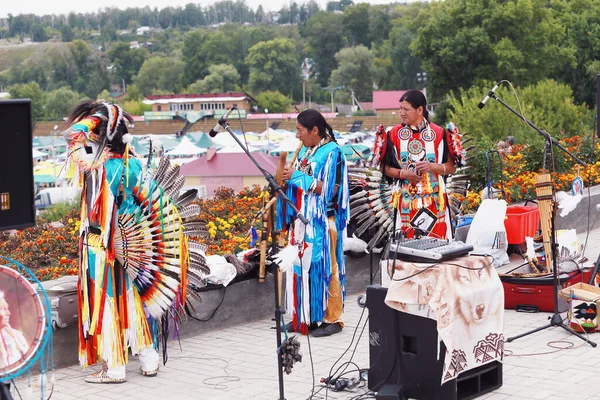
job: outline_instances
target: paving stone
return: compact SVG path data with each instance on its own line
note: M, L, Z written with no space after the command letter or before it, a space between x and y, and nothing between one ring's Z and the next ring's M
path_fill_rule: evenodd
M211 331L169 342L169 360L154 379L139 374L139 360L133 356L127 368L127 382L119 385L94 385L83 382L83 377L98 369L75 366L55 371L56 385L52 400L97 399L119 399L134 400L207 399L214 400L279 399L276 351L276 332L272 329L275 325L271 317L235 327ZM504 386L480 398L485 400L580 399L600 399L600 386L594 384L600 365L600 350L592 347L560 328L553 327L506 344L507 354L504 361ZM291 375L284 375L284 389L287 400L305 400L310 396L314 379L315 392L321 388L319 380L330 373L335 362L339 365L350 360L356 364L348 367L348 371L369 368L368 326L364 329L368 312L356 304L357 294L346 298L344 314L345 327L341 333L329 338L312 338L298 335L304 360L295 364ZM505 338L548 324L549 313L518 313L513 310L505 310ZM586 254L591 261L595 261L600 251L600 228L591 232ZM349 399L367 391L362 389L354 392L327 392L327 399ZM557 346L573 346L569 349L559 350L549 347L551 341ZM590 334L590 339L600 342L600 335ZM324 398L325 391L321 390L315 398ZM312 353L312 367L309 352L309 342ZM19 380L19 387L24 387L24 380ZM357 376L358 372L354 371L348 376ZM582 385L581 381L593 384Z

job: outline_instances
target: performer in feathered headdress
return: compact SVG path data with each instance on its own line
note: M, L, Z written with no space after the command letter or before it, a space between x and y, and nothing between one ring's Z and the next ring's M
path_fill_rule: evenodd
M198 279L201 271L207 271L203 250L199 245L189 242L185 235L200 236L204 229L201 223L185 221L199 212L199 206L188 204L196 197L192 190L180 196L184 180L176 166L171 167L167 159L162 159L154 174L143 170L142 165L129 145L130 140L127 125L132 118L116 104L88 101L77 106L69 116L68 123L73 125L63 133L69 142L67 175L82 187L78 294L79 306L79 360L83 367L103 362L103 369L85 378L88 383L112 383L125 381L125 366L128 361L128 348L135 355L139 354L143 375L156 376L159 363L158 346L160 337L166 337L168 328L183 313L188 279Z
M343 251L343 241L346 235L346 226L349 216L349 207L348 178L346 160L343 152L337 144L331 127L317 110L305 110L297 116L297 136L304 146L301 150L295 163L283 171L283 178L287 183L287 196L295 202L297 207L310 222L305 226L293 213L292 209L286 206L279 200L277 218L278 230L285 226L290 228L290 244L294 246L293 265L287 266L286 279L286 312L294 317L286 330L306 333L311 326L316 328L312 331L313 336L328 336L339 332L343 329L342 315L345 292L345 265Z

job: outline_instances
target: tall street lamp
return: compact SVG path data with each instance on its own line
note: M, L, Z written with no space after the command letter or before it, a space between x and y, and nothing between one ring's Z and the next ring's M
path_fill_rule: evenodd
M427 81L427 73L421 71L416 74L417 80L417 82L423 86L423 92L426 98L427 98L427 93L426 89Z
M58 132L58 127L59 126L55 125L52 132L51 131L52 143L52 163L54 182L55 187L57 183L56 165L55 156L55 137Z
M344 89L346 87L342 85L343 86L333 87L325 87L322 89L329 90L331 94L331 112L335 112L334 105L334 95L335 91Z
M305 59L302 64L301 68L303 77L303 107L307 106L306 105L306 83L310 76L310 68L309 64L306 59Z
M267 140L267 154L270 155L270 136L269 123L268 114L269 110L265 108L264 111L267 116L266 121Z

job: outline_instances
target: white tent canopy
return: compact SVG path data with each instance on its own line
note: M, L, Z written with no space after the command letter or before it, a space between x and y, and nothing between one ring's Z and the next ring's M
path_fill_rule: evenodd
M298 138L289 138L282 140L284 141L279 142L278 147L272 150L272 152L280 152L284 151L289 152L294 152L297 148L300 142Z
M239 146L235 139L227 132L222 132L216 136L212 139L214 143L218 146L227 147L232 147ZM237 135L237 138L243 143L245 142L244 137L240 135Z
M176 147L166 153L169 156L198 156L206 152L206 149L202 149L191 142L189 138L184 137L181 141Z
M33 150L32 148L32 158L37 159L43 158L44 157L48 157L48 154L40 151L34 148Z
M245 151L238 145L234 146L232 146L221 148L216 151L219 153L242 153ZM249 146L248 149L251 152L259 151L261 150L253 146Z

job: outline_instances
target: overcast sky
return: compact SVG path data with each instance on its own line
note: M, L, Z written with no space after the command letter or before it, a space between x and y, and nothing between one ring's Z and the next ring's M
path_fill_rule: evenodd
M84 13L97 11L101 8L108 7L117 7L121 8L134 7L143 7L147 5L152 8L157 7L160 9L170 5L172 7L183 6L188 3L193 2L205 6L209 5L215 2L210 0L195 1L191 0L173 0L169 1L159 0L103 0L99 1L89 0L56 0L52 1L46 0L1 0L2 4L0 7L0 18L6 17L10 13L14 15L32 13L37 15L52 14L67 14L72 11ZM289 0L246 0L246 3L254 10L262 3L265 10L278 10L285 5L293 2ZM395 1L390 0L355 0L355 2L367 2L373 4L388 4ZM328 0L316 0L323 9ZM297 0L298 5L306 2L301 0ZM399 2L405 0L395 0ZM407 0L410 2L416 0Z

